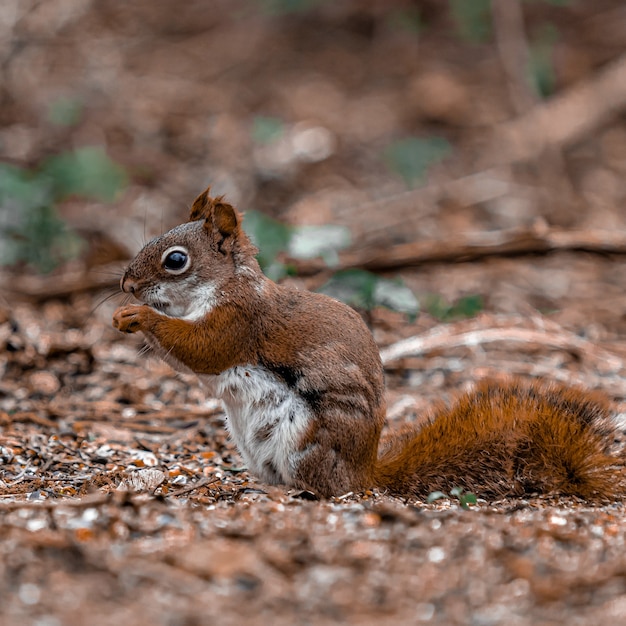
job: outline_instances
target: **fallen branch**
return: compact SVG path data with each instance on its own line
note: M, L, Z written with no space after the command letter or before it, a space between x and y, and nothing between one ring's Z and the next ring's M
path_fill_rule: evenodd
M15 281L15 276L8 272L0 272L0 290L6 293L18 294L38 301L42 301L54 298L63 298L73 294L119 287L119 281L123 271L123 265L118 262L103 266L97 266L89 270L70 271L56 275L52 278L48 275L21 275L19 281Z
M361 268L377 271L387 270L435 262L461 262L496 256L505 256L562 251L582 251L601 254L626 254L626 232L602 230L580 230L573 231L553 229L542 232L541 227L527 230L497 231L473 234L453 240L419 241L399 244L383 248L369 248L346 252L339 255L339 263L330 269L322 259L301 260L289 259L289 264L294 266L300 275L311 275L322 271Z
M511 342L535 345L568 351L576 354L583 358L592 360L606 371L618 372L624 369L623 359L569 331L559 328L526 328L517 328L512 326L499 328L481 328L459 329L458 325L452 325L437 327L426 333L399 341L380 351L384 366L400 359L421 355L437 350L459 347L472 347L497 342Z

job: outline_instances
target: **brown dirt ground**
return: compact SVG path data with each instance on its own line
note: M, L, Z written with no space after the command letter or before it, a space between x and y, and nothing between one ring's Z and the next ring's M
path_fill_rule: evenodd
M61 206L63 214L100 252L74 262L42 280L23 269L3 271L0 310L0 624L51 626L130 624L416 624L529 625L621 623L626 619L626 510L621 502L592 507L580 501L534 497L479 503L466 512L453 501L401 501L373 491L318 502L306 494L261 484L246 472L223 427L220 407L191 380L140 354L140 338L119 336L110 326L111 312L120 301L93 287L95 278L114 288L121 265L145 238L180 221L195 194L210 182L241 208L257 208L296 223L346 223L360 243L384 245L423 238L445 242L459 233L528 227L624 230L626 139L622 118L614 117L552 158L506 166L506 192L479 203L445 197L398 230L392 210L367 213L368 202L401 194L404 185L386 169L382 153L390 140L410 134L442 134L456 146L454 156L430 172L428 184L443 184L474 171L486 129L514 115L493 43L472 45L460 39L442 2L324 2L305 14L268 16L254 2L144 1L9 0L0 15L2 69L0 143L4 159L28 166L50 153L89 143L101 143L131 171L132 184L116 204L108 206L74 200ZM606 391L623 414L626 392L624 380L626 285L625 256L569 251L452 263L429 263L397 271L422 300L435 293L449 300L481 293L486 305L479 317L446 325L424 313L413 323L382 309L373 313L372 328L381 347L428 330L525 329L542 331L541 340L441 347L388 366L389 425L419 418L435 398L449 399L479 377L508 373L562 380ZM559 7L544 3L524 3L529 34L548 20L558 25L560 37L555 49L558 91L588 78L626 49L626 12L621 2L605 0ZM325 129L331 152L320 161L304 162L291 151L275 154L251 140L250 127L258 114ZM85 106L78 126L54 128L45 118L49 103L60 96L81 98ZM399 12L417 6L427 25L418 36L395 25ZM569 333L588 342L557 349L549 338ZM62 297L49 297L67 277L77 277ZM315 275L297 283L315 288L324 278Z

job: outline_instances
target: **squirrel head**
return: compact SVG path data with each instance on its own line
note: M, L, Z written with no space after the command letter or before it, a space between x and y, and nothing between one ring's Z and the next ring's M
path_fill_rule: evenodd
M128 266L121 281L121 290L133 294L138 300L169 316L191 320L199 320L228 294L233 292L238 287L229 285L243 276L262 276L255 257L257 251L241 227L242 217L234 207L224 201L222 196L213 199L209 194L210 187L197 197L192 206L189 221L176 227L146 244Z

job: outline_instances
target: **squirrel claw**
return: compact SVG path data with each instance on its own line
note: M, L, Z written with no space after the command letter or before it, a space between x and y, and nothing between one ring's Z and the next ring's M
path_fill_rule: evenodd
M142 307L135 305L130 305L126 306L120 307L114 312L112 324L115 328L124 333L135 333L141 330L141 325L140 314Z

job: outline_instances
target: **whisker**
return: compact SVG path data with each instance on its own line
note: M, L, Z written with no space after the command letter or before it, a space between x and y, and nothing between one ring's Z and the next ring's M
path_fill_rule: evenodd
M152 351L151 347L148 343L144 343L138 352L138 356L141 357L145 356L147 354Z
M110 288L112 292L105 296L91 309L89 313L89 317L93 316L96 311L104 304L113 298L117 297L122 295L118 289Z
M137 251L143 248L146 242L144 237L140 235L137 234L139 233L134 233L132 237L133 241L135 242L136 248Z
M107 276L115 278L119 281L123 275L121 272L110 269L90 269L89 272L91 274L101 276Z
M148 241L147 230L147 210L148 206L147 203L144 203L144 213L143 234L143 238L142 247L144 247Z
M171 354L173 350L176 345L176 343L174 343L169 349L166 353L165 356L167 357L171 356Z

